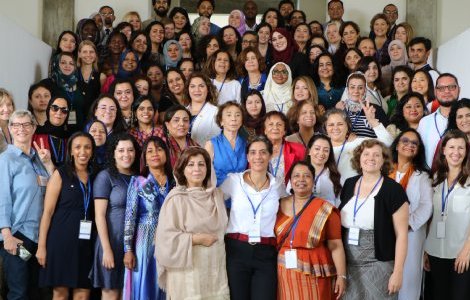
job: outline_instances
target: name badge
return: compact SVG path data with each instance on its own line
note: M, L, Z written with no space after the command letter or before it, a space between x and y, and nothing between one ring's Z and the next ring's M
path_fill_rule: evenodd
M351 228L349 229L348 240L348 244L351 245L359 245L360 228Z
M83 220L80 221L79 239L90 240L91 237L92 223L91 221Z
M69 112L68 123L70 125L75 125L77 124L77 120L76 111L74 110Z
M446 234L446 228L445 221L438 221L437 224L436 237L440 239L444 239Z
M46 187L47 185L48 179L47 177L38 175L37 178L37 182L40 187Z
M259 218L255 218L251 228L249 232L249 238L248 242L251 243L260 243L261 241L260 226L261 228Z
M285 251L285 265L287 269L293 269L297 268L297 258L296 249L290 249Z

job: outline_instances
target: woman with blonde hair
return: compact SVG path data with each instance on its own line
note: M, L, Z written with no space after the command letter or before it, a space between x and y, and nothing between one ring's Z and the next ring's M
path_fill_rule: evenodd
M127 12L123 17L122 21L130 23L132 27L132 31L137 31L142 30L142 22L139 14L135 11L129 11L131 12Z
M414 36L414 31L412 27L409 23L405 22L401 22L403 23L398 24L395 31L394 39L399 40L400 40L406 45L408 45L411 40Z
M300 102L304 100L310 101L316 105L318 105L318 95L316 87L311 77L307 76L298 76L293 80L292 85L292 95L291 99L292 99L294 103Z
M12 138L10 132L8 128L8 121L10 117L15 110L15 104L12 96L5 88L0 88L0 134L1 134L0 138L4 140L6 144L12 144Z

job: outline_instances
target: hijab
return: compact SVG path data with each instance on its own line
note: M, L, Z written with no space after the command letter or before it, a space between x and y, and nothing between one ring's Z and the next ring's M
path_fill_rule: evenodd
M365 76L362 72L358 71L355 71L350 74L347 79L346 84L346 88L345 88L347 96L346 100L344 101L345 105L345 110L347 111L354 112L358 112L362 110L362 105L361 101L357 102L350 99L348 87L349 81L352 75L361 75L364 80L366 88L367 86L367 80ZM367 92L365 92L362 100L366 99Z
M168 40L164 45L163 49L164 61L165 65L167 69L171 67L177 67L178 63L182 58L183 54L183 51L181 46L178 41L174 40ZM168 49L170 45L172 45L173 44L177 45L178 49L178 57L175 61L171 60L169 56L168 55Z
M52 81L60 88L67 92L73 93L76 89L76 85L78 81L77 73L77 69L75 60L73 59L75 66L75 70L72 74L68 75L63 74L59 66L61 57L65 54L63 53L59 53L54 57L52 61L51 76Z
M138 55L133 50L129 49L125 49L120 56L118 66L118 71L116 75L116 78L127 79L127 78L131 78L140 73L140 63ZM122 65L128 53L130 53L130 52L134 54L136 61L137 65L135 70L133 71L127 71L123 69Z
M271 38L276 31L285 37L287 41L287 46L285 50L281 51L277 51L273 45L272 50L273 62L282 62L286 64L290 63L291 60L294 54L294 53L298 51L298 47L294 41L291 34L285 28L281 28L277 27L279 28L274 29L271 34Z
M278 62L271 67L268 77L265 84L264 92L264 98L267 112L275 110L281 111L285 114L292 105L291 97L292 93L292 73L290 67L286 64L282 62ZM276 66L281 64L284 65L288 73L288 78L286 82L280 85L275 82L272 77L272 72Z
M239 10L233 10L230 12L230 16L231 15L235 13L238 13L240 16L240 23L239 27L236 28L240 35L241 37L246 31L246 25L245 16L243 12Z
M96 34L94 40L90 40L96 45L94 46L98 46L100 42L101 38L100 37L100 32L98 27L93 19L89 18L83 18L85 19L81 19L77 24L76 34L77 34L79 41L77 41L77 44L79 44L84 40L86 40L86 38L82 38L82 31L85 25L90 24L92 24L96 29Z
M408 57L405 44L401 41L396 39L390 42L388 48L388 53L390 57L391 60L390 65L392 69L396 67L397 66L403 65L407 65L408 63ZM397 60L393 60L391 54L390 55L391 49L391 47L394 45L398 45L400 49L401 47L402 52L402 56L401 58Z
M58 95L51 98L46 109L46 115L47 119L43 126L38 126L34 134L41 134L50 135L59 138L64 138L62 139L68 138L69 134L67 130L67 125L69 114L67 114L63 124L59 126L52 125L50 122L50 113L51 107L55 101L55 100L59 98L64 99L67 103L67 107L70 111L70 104L69 100L65 97L60 95Z

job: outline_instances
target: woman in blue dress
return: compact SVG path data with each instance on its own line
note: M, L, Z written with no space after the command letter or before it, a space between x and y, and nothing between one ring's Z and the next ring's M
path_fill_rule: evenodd
M241 106L236 101L229 101L220 106L216 118L217 125L223 129L222 133L212 138L206 142L205 148L209 153L213 163L217 179L217 186L221 185L229 173L238 173L246 170L247 165L246 152L246 147L247 143L245 139L239 135L239 131L243 124L243 114Z
M99 173L94 181L94 185L93 195L95 207L95 220L98 232L98 238L96 239L94 251L94 260L91 273L92 282L94 287L102 289L102 299L109 300L117 300L121 298L124 280L124 266L123 262L124 254L123 244L124 236L124 220L126 208L127 192L131 176L137 173L138 169L138 160L136 160L136 153L138 145L134 138L128 133L119 133L114 136L112 136L107 148L107 155L108 167Z
M165 293L158 288L157 278L156 261L154 257L155 241L155 233L158 222L158 218L161 207L166 196L175 184L173 179L169 153L164 141L158 137L152 136L144 143L141 161L141 172L143 176L132 177L129 185L124 226L124 262L125 270L123 300L156 299L154 300L165 299Z

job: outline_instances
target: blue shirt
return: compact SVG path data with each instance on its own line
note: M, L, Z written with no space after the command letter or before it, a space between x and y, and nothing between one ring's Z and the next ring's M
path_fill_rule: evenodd
M38 176L49 177L48 173L35 151L31 148L31 156L26 155L22 150L13 145L8 145L7 149L0 156L0 228L10 228L13 235L18 231L34 242L38 242L39 225L43 210L45 187L40 186L38 180ZM0 241L4 237L0 235Z
M217 35L221 29L219 26L211 22L210 25L210 34L215 35Z

